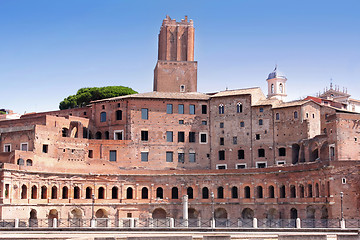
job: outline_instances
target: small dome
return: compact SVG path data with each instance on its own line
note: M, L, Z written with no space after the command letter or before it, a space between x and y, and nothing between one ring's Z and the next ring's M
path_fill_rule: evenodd
M274 70L269 74L267 79L279 78L286 79L287 79L284 74L277 69L277 65Z

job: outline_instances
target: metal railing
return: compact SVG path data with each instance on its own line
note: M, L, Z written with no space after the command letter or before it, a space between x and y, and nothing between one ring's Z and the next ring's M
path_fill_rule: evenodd
M167 218L163 219L143 218L124 218L120 219L110 218L84 219L78 219L0 219L0 229L23 228L106 228L161 228L180 228L199 228L203 229L224 228L279 228L335 228L339 229L350 228L355 228L360 229L360 219L350 219L342 221L338 219L255 219L200 219L179 219Z

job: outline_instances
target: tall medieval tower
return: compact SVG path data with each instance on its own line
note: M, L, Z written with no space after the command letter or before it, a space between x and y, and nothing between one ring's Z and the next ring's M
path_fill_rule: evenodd
M154 72L154 91L165 92L197 92L197 63L194 59L194 29L192 20L188 21L187 16L179 22L178 22L167 15L162 24L159 35L158 56L158 60Z

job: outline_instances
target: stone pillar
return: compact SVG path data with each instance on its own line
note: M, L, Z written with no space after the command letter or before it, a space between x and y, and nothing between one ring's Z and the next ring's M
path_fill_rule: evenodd
M301 228L301 219L300 218L296 218L296 228Z
M96 220L95 219L91 219L90 222L90 227L92 228L96 227Z
M175 226L174 218L169 218L170 224L170 228L174 228Z
M133 218L128 219L130 220L130 228L134 228L135 226L135 219Z
M187 227L188 227L188 195L184 195L183 198L183 214L184 226Z
M253 218L253 228L258 228L258 223L257 218Z
M57 218L53 218L53 228L56 228L57 226L57 221L58 223L57 219L58 220Z
M344 219L341 219L340 222L341 229L345 229L346 228L345 221Z
M15 229L16 228L20 227L19 226L19 219L16 218L14 222Z

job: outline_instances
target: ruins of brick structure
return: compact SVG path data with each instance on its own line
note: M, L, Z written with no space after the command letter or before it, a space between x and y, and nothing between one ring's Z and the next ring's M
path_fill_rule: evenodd
M159 36L159 54L154 75L154 91L95 101L87 107L42 113L27 114L16 120L0 121L0 219L18 218L23 219L49 218L76 219L103 218L182 218L182 196L189 195L189 218L211 219L213 205L215 218L248 219L255 217L259 219L337 219L341 217L340 192L344 193L344 219L357 218L360 214L360 179L359 175L360 159L360 114L316 102L311 99L288 102L282 101L286 95L286 77L276 69L268 75L268 97L258 88L230 90L209 94L197 92L197 63L194 59L194 33L193 22L186 19L178 22L167 17L163 22Z

